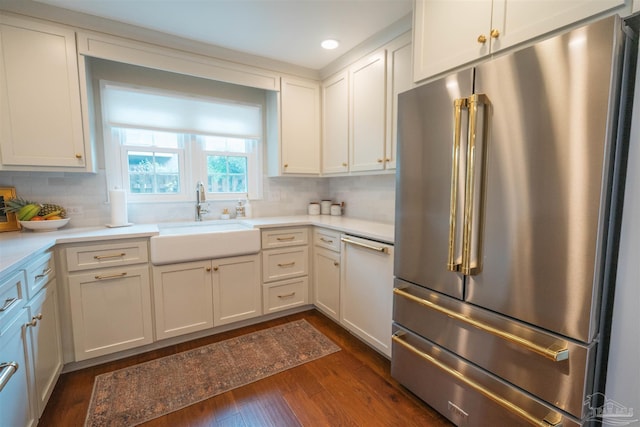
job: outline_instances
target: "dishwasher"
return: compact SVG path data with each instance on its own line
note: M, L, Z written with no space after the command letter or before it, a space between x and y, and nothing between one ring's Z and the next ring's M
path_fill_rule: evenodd
M342 235L342 262L340 299L341 303L341 323L354 334L387 357L391 358L392 313L393 301L393 245L350 235Z

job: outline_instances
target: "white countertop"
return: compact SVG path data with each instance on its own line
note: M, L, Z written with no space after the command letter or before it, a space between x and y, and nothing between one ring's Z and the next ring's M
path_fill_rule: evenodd
M158 235L159 231L158 224L142 224L126 227L113 228L103 227L75 228L65 228L57 231L47 232L20 231L0 233L0 276L28 260L31 255L48 249L57 244L75 243L118 239L148 237ZM310 225L330 228L334 230L387 243L394 243L394 225L339 216L320 215L314 216L301 215L303 216L270 217L246 219L241 222L257 228L263 228Z

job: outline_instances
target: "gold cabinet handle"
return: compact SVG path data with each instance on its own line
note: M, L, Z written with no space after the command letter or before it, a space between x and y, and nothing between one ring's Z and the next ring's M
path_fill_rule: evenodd
M293 262L285 263L278 263L277 266L280 267L291 267L295 265L295 261L291 261Z
M489 390L463 374L462 372L458 371L412 345L402 338L404 334L403 332L392 334L392 341L425 360L455 378L482 395L516 415L526 420L533 425L542 426L557 427L561 426L562 415L554 411L550 411L542 420L531 414L513 403Z
M116 278L123 277L127 275L127 272L122 272L124 273L120 273L108 275L97 275L93 277L97 280L100 280Z
M289 165L287 164L282 165L285 167L283 168L288 168Z
M98 255L94 256L94 259L99 260L106 259L123 257L126 256L126 253L122 252L122 253L106 255Z
M277 237L276 240L279 241L290 241L295 239L295 236L290 236L288 237Z
M217 272L219 270L219 266L215 266L212 268L214 269L212 270Z
M492 29L490 33L491 38L498 39L500 35L500 31L496 29Z
M280 295L276 296L281 299L286 298L292 297L295 296L296 292L295 291L288 294Z
M345 162L343 162L342 165L343 167L347 167L349 165Z
M211 267L206 267L205 271L206 270L208 272L210 272L212 270Z
M485 35L482 34L478 36L477 41L478 43L483 44L487 41L487 39Z
M52 268L50 267L49 267L42 272L42 273L35 276L35 279L38 279L43 278L50 274L52 272Z
M78 153L76 153L75 156L76 159L81 159L83 158L82 154Z
M333 243L333 240L324 238L325 237L321 237L320 239L322 242L329 243Z
M333 265L337 267L338 265L339 267L340 263L336 261L335 260Z
M384 161L384 160L380 158L378 159L377 160L378 163L383 163Z
M13 375L19 368L18 362L0 362L0 393Z
M450 309L443 307L425 299L411 294L399 288L394 288L393 294L402 297L445 315L509 342L516 344L530 351L555 362L562 361L569 358L569 350L563 342L559 341L550 346L544 346L506 331L496 328L488 324L486 324Z

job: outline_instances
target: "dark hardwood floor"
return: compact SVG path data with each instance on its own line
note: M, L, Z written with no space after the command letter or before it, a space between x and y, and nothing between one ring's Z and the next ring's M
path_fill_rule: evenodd
M429 427L452 426L449 422L426 405L392 379L389 372L389 361L368 347L331 320L314 309L278 319L196 340L121 360L61 375L39 424L40 427L57 426L66 427L83 426L92 391L93 382L96 375L276 325L303 318L341 347L341 351L214 397L144 424L148 427L261 426L418 426Z

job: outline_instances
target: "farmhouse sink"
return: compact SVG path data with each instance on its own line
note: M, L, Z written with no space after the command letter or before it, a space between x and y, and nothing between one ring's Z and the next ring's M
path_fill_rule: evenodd
M260 229L254 229L241 223L225 221L208 221L206 222L194 222L163 224L159 224L159 235L150 237L150 253L152 263L156 265L197 260L209 259L256 253L260 251Z

